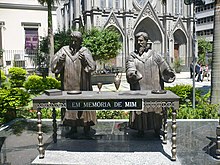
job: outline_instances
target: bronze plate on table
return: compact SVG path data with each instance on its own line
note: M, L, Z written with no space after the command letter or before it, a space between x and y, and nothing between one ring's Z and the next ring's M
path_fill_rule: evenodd
M143 93L142 91L142 93L138 91L131 91L127 92L123 92L118 94L121 95L146 95L148 93Z
M164 94L168 91L164 90L152 90L151 93L154 94Z
M76 94L81 94L83 92L81 91L67 91L67 94L75 95Z

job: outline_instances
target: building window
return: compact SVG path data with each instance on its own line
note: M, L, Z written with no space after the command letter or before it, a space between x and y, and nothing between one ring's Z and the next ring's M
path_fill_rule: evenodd
M175 14L178 15L182 15L183 13L183 0L175 0Z
M113 1L112 0L108 0L108 6L111 10L113 7Z
M25 31L25 49L27 54L34 53L38 52L37 51L39 42L38 37L38 29L36 28L26 28L24 29Z
M120 9L120 0L115 0L115 5L116 9Z
M103 9L106 7L106 0L100 0L100 8Z

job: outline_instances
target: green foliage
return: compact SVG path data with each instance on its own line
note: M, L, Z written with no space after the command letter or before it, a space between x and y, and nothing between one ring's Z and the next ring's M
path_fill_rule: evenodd
M180 119L205 119L218 118L218 110L219 106L218 105L210 104L210 91L204 95L202 95L202 91L197 89L196 90L196 105L194 110L192 107L192 90L193 90L192 86L188 85L177 85L173 87L166 87L165 89L171 91L180 97L180 106L179 110L177 114L177 118ZM171 118L171 110L169 110L168 117Z
M27 73L25 69L18 67L13 67L9 69L9 74L10 76L9 81L11 85L11 87L23 87L23 85L26 79L26 75Z
M97 118L100 119L128 119L129 115L129 113L125 111L121 111L119 110L117 111L97 111Z
M1 70L1 82L4 83L6 81L6 77L4 72Z
M61 88L61 84L60 81L59 81L56 79L52 77L45 77L47 78L43 79L44 86L44 90L51 89L60 89Z
M179 59L175 59L174 64L173 66L176 72L179 73L180 73L181 69L181 60Z
M7 80L6 82L7 78L5 75L4 71L1 70L0 74L1 72L1 80L0 78L1 84L1 88L6 88L7 84Z
M28 91L29 91L30 94L38 94L44 90L43 78L41 76L35 75L31 75L29 76L28 76L27 80L24 84L24 88Z
M83 41L83 46L87 47L92 53L94 60L97 60L101 62L105 62L117 56L122 45L120 41L120 34L114 30L112 29L104 29L100 30L96 29L92 29L92 30L86 32L83 36L84 40Z
M71 40L70 35L71 31L69 30L67 31L60 31L54 35L54 51L55 53L61 48L66 45L70 45L69 44Z
M205 65L206 63L206 55L208 52L212 52L213 48L212 49L212 44L204 38L200 38L198 41L198 63L202 63L200 64Z
M54 34L54 51L55 53L61 48L66 45L69 45L70 41L70 33L71 31L69 30L67 31L58 31L58 32ZM49 41L48 37L49 36L45 37L40 41L40 51L46 54L50 53L49 52L48 45Z
M59 89L61 86L60 82L54 78L52 77L46 77L44 80L41 76L35 75L32 75L28 76L27 80L24 84L25 89L29 91L30 93L35 95L39 94L45 90L50 89Z
M120 34L115 30L108 28L110 29L101 29L103 30L94 29L87 31L83 34L83 41L82 45L88 48L92 53L94 60L98 60L101 62L105 62L109 60L110 59L115 58L118 54L122 46L122 44L120 40ZM70 41L70 35L71 31L69 30L67 31L60 31L54 35L54 49L56 53L62 46L69 45ZM40 51L46 53L44 54L48 54L48 41L49 43L48 36L41 41L40 46Z
M18 117L23 118L29 119L33 119L37 118L37 110L29 109L25 109L27 110L23 110L18 113L17 114ZM52 119L52 109L42 108L41 110L42 118L47 119ZM61 111L60 109L56 109L56 119L60 119L61 117Z
M171 91L180 97L180 105L183 104L184 104L187 102L185 101L192 100L192 95L193 87L190 85L179 84L173 87L165 87L166 90L170 90ZM202 91L196 90L196 95L198 95L199 96L201 92Z
M0 121L4 122L9 121L15 118L16 116L16 111L22 109L23 109L23 107L27 106L30 101L30 96L25 90L18 88L13 88L9 89L0 89Z

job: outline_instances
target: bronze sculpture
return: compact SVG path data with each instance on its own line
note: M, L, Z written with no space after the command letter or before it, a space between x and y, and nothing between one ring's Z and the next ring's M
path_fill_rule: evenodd
M147 45L148 38L148 34L144 32L140 32L135 35L135 51L131 52L126 61L126 74L127 80L130 85L130 90L162 90L164 87L164 82L172 83L175 79L175 73L168 64L162 57L161 55L150 49ZM134 111L130 112L129 120L129 124L130 128L137 129L139 134L143 135L145 130L154 129L156 134L158 134L161 128L162 122L161 110L152 110L145 108L144 111Z
M91 74L96 68L96 64L94 60L90 51L86 47L82 47L82 36L81 32L77 31L73 31L71 34L71 43L68 45L63 47L56 53L51 62L51 68L52 72L56 74L60 74L61 84L61 89L65 91L92 91ZM91 125L96 124L96 111L71 111L66 110L63 120L63 124L71 127L70 134L77 131L77 126L84 126L84 131L87 135Z

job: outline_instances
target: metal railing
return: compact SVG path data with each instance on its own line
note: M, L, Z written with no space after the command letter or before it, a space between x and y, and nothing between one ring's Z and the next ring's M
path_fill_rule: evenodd
M28 73L37 71L36 70L37 64L37 60L38 52L30 51L27 52L26 50L4 50L3 55L3 65L2 67L5 74L8 74L8 69L12 67L21 67L27 70Z

